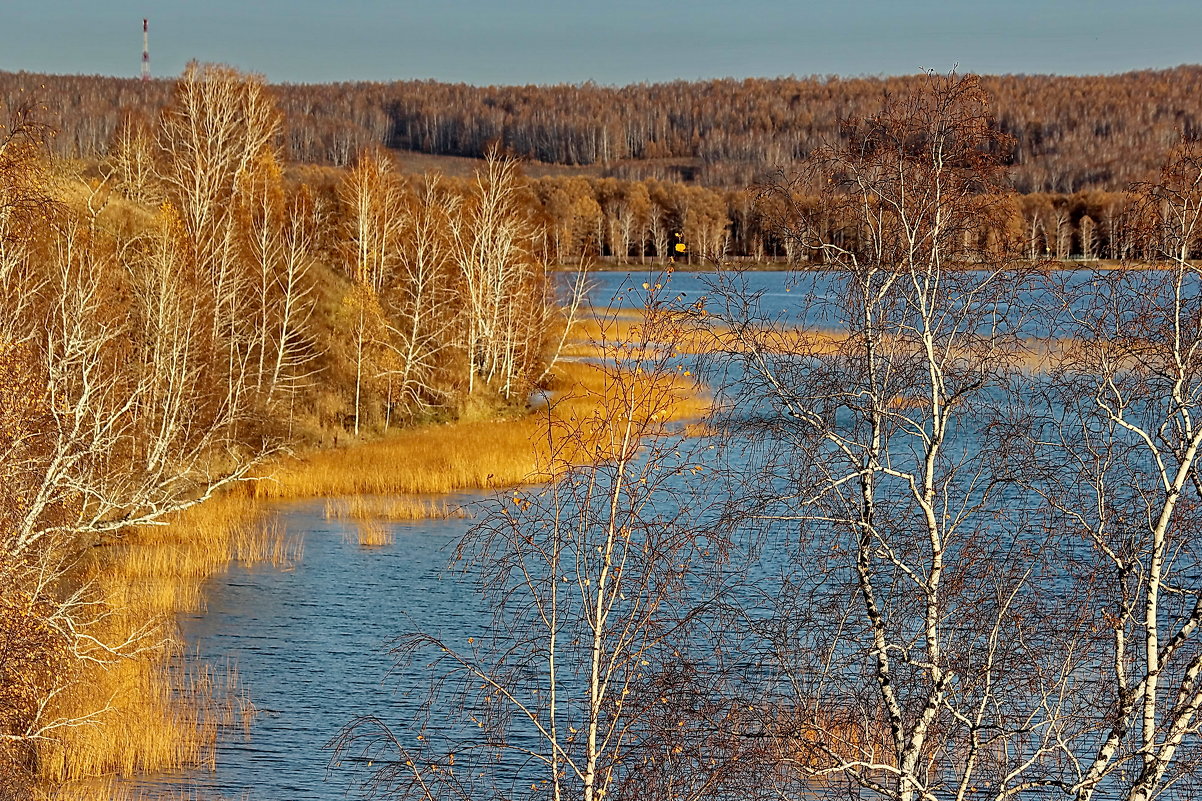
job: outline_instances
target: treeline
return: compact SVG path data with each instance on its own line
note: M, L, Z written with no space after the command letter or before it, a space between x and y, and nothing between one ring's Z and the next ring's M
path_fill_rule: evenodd
M825 252L793 236L782 236L782 220L798 209L816 210L823 203L817 189L802 183L795 186L787 204L779 194L750 189L724 190L656 180L633 181L573 176L530 179L524 196L532 214L540 220L543 248L553 262L568 265L596 259L615 265L663 263L672 258L682 264L713 265L725 262L825 264ZM1070 195L1046 193L1012 194L997 197L1005 213L982 222L974 236L981 240L1001 236L1022 240L1019 252L1028 259L1124 260L1153 257L1147 247L1136 244L1130 224L1130 195L1119 192L1087 191ZM829 207L821 233L853 238L859 223ZM683 255L674 249L678 241L687 247Z
M800 161L821 143L839 141L842 120L869 115L884 98L912 91L923 76L882 78L790 78L679 82L611 88L589 84L542 87L480 87L424 81L273 86L273 91L287 119L286 157L295 161L348 165L362 147L377 145L434 154L480 157L495 144L520 157L556 164L597 165L608 177L678 181L733 188L759 180L768 170ZM1202 67L1187 66L1170 70L1133 72L1115 76L988 76L981 85L993 98L992 126L1013 140L999 156L1010 168L1010 179L1017 191L1068 194L1089 190L1123 190L1130 182L1151 177L1173 143L1198 138L1202 129ZM48 121L60 131L55 147L59 155L95 156L105 152L122 120L131 112L151 120L170 99L170 82L96 77L0 73L0 98L10 103L22 96L35 96L47 107Z
M525 178L515 199L537 223L540 252L552 263L567 266L589 263L623 266L667 263L698 266L783 263L822 265L828 260L820 248L806 246L805 238L784 234L783 222L798 211L813 212L823 206L820 188L804 180L790 181L789 202L769 186L727 190L651 179L636 181L578 175ZM1131 219L1131 195L1127 192L1084 191L1069 195L1049 193L1007 194L994 197L997 213L979 223L971 245L1004 236L1015 245L1015 253L1029 260L1121 260L1153 258L1147 242L1137 241ZM292 169L291 178L333 198L342 170L298 166ZM854 238L861 224L835 207L824 208L824 224L812 233ZM439 176L440 184L457 192L467 192L473 180L452 176ZM407 186L419 186L425 178L408 174L400 180ZM395 167L406 173L404 157L399 157ZM678 241L686 246L683 254L674 249Z
M680 255L673 250L679 233L687 249L681 261L690 264L711 264L746 261L754 263L826 263L825 251L807 247L804 240L781 235L781 221L795 209L815 209L823 202L811 186L796 187L787 205L779 195L752 190L720 190L669 182L553 177L530 181L537 212L546 223L547 250L560 264L595 257L620 265L663 261ZM1091 191L1069 195L1044 193L1014 194L999 198L1006 214L982 223L975 235L981 240L1002 235L1022 239L1021 254L1031 260L1049 259L1122 260L1153 257L1146 247L1137 246L1129 223L1130 199L1126 193ZM828 208L822 232L854 237L858 223Z
M356 434L480 406L523 405L545 370L545 347L558 319L538 229L512 161L490 157L474 180L448 185L435 177L407 182L379 150L367 150L328 187L285 179L282 148L283 118L263 83L223 66L190 68L153 126L135 121L122 127L90 182L46 155L38 109L17 106L0 139L0 798L28 797L21 788L61 732L89 724L112 711L80 677L82 665L115 662L164 647L152 621L134 621L127 632L99 628L114 612L72 577L82 555L121 538L123 532L198 503L287 447L350 430Z

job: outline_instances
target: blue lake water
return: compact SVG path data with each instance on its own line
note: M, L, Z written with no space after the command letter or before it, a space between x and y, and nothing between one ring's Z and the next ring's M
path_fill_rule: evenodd
M228 733L219 742L216 770L152 778L135 783L145 789L188 787L203 798L224 797L266 801L302 801L343 798L364 778L362 771L348 767L329 769L328 743L356 715L375 715L401 724L418 716L429 678L418 672L394 673L388 645L400 633L420 630L453 637L488 626L491 618L465 579L447 570L453 546L471 524L470 520L433 520L394 525L395 544L367 549L357 545L352 521L325 519L322 502L283 505L272 512L289 531L304 538L304 555L291 570L235 567L205 587L207 610L180 621L188 645L206 659L233 661L258 710L247 735ZM792 279L780 272L753 272L740 277L740 293L753 295L763 317L795 323L799 308L807 325L833 325L828 298L830 277L810 273ZM593 274L589 296L597 306L638 306L643 300L642 284L663 281L656 274L636 271ZM704 295L721 304L713 274L677 273L662 293L691 304ZM773 584L766 573L758 588L767 603ZM483 496L461 495L452 500L469 505ZM1049 329L1037 315L1030 330ZM771 562L769 549L758 556ZM755 459L751 449L739 458Z
M480 622L482 612L472 607L473 595L455 576L444 575L450 554L448 550L471 522L461 519L392 524L397 541L386 547L359 547L352 521L325 519L322 502L285 505L274 512L291 534L304 536L304 557L290 570L236 567L206 585L207 610L180 621L187 643L205 658L232 659L258 710L247 736L229 732L219 741L216 772L200 771L138 783L148 790L186 786L204 798L215 797L305 801L343 797L353 782L350 772L328 771L325 744L356 714L375 714L401 720L416 713L417 701L388 678L392 660L386 651L390 640L406 630L453 630ZM462 495L453 500L470 503L473 496Z

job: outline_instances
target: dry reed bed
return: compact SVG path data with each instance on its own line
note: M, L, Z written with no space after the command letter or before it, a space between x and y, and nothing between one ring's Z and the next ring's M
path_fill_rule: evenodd
M653 358L659 351L670 349L673 354L761 354L824 357L837 355L847 347L851 339L847 332L831 329L788 327L748 326L736 329L730 326L706 323L703 316L682 314L673 315L675 324L664 330L671 332L660 344L651 339L647 344L633 347L617 344L639 341L645 322L630 315L602 320L591 319L576 323L575 337L565 345L562 352L566 356L582 358L612 358L615 351L627 359ZM1068 353L1073 341L1056 338L1029 338L1013 345L1006 357L1013 367L1033 371L1047 370L1054 361Z
M408 521L423 519L445 519L466 517L467 513L464 508L439 499L404 496L372 496L359 495L346 498L332 498L325 500L325 519L351 520Z
M150 790L129 787L113 777L106 777L83 783L66 793L60 793L47 801L247 801L251 796L245 792L235 797L216 795L185 787L180 787L171 789L157 788Z
M608 358L616 351L630 357L651 358L657 350L669 349L675 354L744 353L754 350L777 353L807 352L816 355L834 354L849 339L845 333L832 330L807 330L799 328L748 327L737 329L724 325L708 323L702 315L680 313L672 315L667 325L657 324L662 330L659 343L655 337L644 337L645 321L629 316L601 320L591 319L576 323L575 337L562 350L565 356L591 358ZM632 346L624 343L641 343L646 340L645 344Z
M389 523L425 519L442 519L467 517L467 513L462 507L449 504L442 500L402 496L353 496L346 498L332 498L325 501L325 518L352 521L355 533L344 532L344 539L364 547L390 546L395 540L395 533Z
M402 431L376 441L338 450L319 451L275 466L270 475L255 485L255 496L262 499L440 494L456 491L505 487L545 479L556 472L556 465L577 464L596 459L605 451L607 433L627 414L653 416L660 421L693 419L709 409L695 382L677 374L628 374L591 363L565 362L557 366L548 388L555 400L523 417L493 421L474 421L428 426Z
M265 523L256 502L246 496L226 495L177 515L167 525L137 529L117 544L92 549L79 567L75 582L84 589L92 610L84 634L108 645L123 643L122 648L100 660L76 660L71 684L49 702L48 719L80 720L87 724L61 728L37 750L39 776L49 784L67 783L55 797L110 799L117 791L110 785L85 781L91 777L167 771L212 764L217 733L227 727L248 725L254 709L240 688L235 666L205 664L185 653L175 620L177 614L202 609L201 584L234 562L288 566L301 556L301 540L287 537L278 526Z

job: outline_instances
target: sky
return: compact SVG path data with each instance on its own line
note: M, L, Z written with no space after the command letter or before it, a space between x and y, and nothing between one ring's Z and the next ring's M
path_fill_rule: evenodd
M1197 0L839 0L670 0L559 0L59 0L0 0L0 70L136 76L140 70L142 17L150 19L151 70L154 77L175 77L190 60L227 63L279 83L427 79L483 85L597 82L606 86L685 79L831 75L851 76L908 74L923 70L999 73L1105 74L1202 62L1202 3Z

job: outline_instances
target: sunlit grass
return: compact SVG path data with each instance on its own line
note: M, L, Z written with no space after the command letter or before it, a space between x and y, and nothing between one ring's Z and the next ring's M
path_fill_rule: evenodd
M254 709L241 690L236 672L231 668L222 670L179 655L177 639L161 645L154 657L131 658L85 672L83 691L64 694L54 699L56 714L77 717L93 716L90 723L65 730L39 752L39 770L43 776L61 782L107 774L128 775L193 767L214 767L216 735L223 728L248 725Z
M852 335L845 331L828 328L752 325L737 327L715 323L705 313L696 311L663 313L671 324L657 323L656 330L669 332L671 337L658 337L649 330L647 320L637 312L626 310L623 314L602 319L588 319L575 323L572 340L563 347L564 356L605 360L618 351L630 358L652 358L665 353L676 356L723 354L746 356L754 354L826 358L836 356L855 346ZM1008 345L1004 360L1010 367L1036 372L1045 370L1073 344L1071 340L1051 338L1028 338Z
M815 355L828 355L836 352L848 339L847 334L833 330L762 326L748 326L737 328L715 323L703 313L680 312L659 315L668 319L669 325L657 320L652 331L645 319L631 314L611 318L583 320L575 325L573 340L563 346L565 356L605 359L619 348L644 359L666 349L671 353L693 355L719 353L743 354L751 352L782 353L806 352Z
M353 496L348 498L330 498L325 501L325 515L327 519L405 521L423 519L445 519L466 517L468 512L462 507L443 500L409 496Z
M219 793L187 787L149 789L130 786L113 777L102 777L86 781L77 782L54 793L35 796L34 801L247 801L248 796L244 794L234 797L227 796Z
M703 415L710 405L693 379L677 373L629 373L602 365L579 362L563 362L557 365L547 386L552 401L522 417L490 421L470 421L431 425L394 433L382 439L338 450L320 451L274 465L268 476L256 484L255 495L260 499L441 494L455 491L505 487L548 478L559 464L586 462L603 436L602 427L615 424L621 416L650 417L660 422L691 419ZM592 435L580 433L582 421L597 420Z
M264 520L252 498L222 496L177 515L164 526L139 528L114 545L92 549L75 580L83 587L90 611L82 634L98 643L119 647L111 654L97 646L75 660L71 682L48 702L47 720L77 720L78 724L60 728L38 747L38 773L45 780L56 784L102 775L126 775L212 765L217 733L230 726L247 725L254 709L241 690L234 665L217 668L186 656L175 620L177 614L203 608L202 583L235 561L287 567L301 557L301 540L288 537L278 525Z
M363 547L376 547L392 545L395 539L395 534L391 527L381 521L372 519L364 519L355 521L355 533L353 540Z

